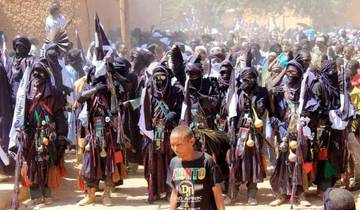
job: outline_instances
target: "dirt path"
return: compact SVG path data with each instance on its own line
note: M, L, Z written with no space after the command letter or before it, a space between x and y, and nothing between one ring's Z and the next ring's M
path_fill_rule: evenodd
M53 192L54 203L51 205L40 209L57 210L73 210L110 209L130 210L134 209L141 210L164 210L169 208L167 201L156 202L152 205L146 204L147 197L146 182L143 177L143 168L139 169L136 174L130 174L128 179L125 180L123 185L115 189L112 195L113 197L113 207L104 207L101 203L101 193L97 193L97 202L94 206L80 207L75 204L83 197L83 193L77 190L77 182L76 177L80 167L75 162L75 158L73 155L69 155L66 161L67 175L60 188ZM259 205L254 207L246 205L246 191L243 187L236 203L232 206L227 206L226 209L241 210L269 210L273 209L280 210L289 210L291 205L287 204L279 207L271 207L267 205L273 198L270 186L268 181L258 185L259 190L257 200L258 198ZM315 195L315 191L310 191L309 199L313 206L309 208L302 208L299 206L295 206L294 209L312 209L320 210L322 206L321 200ZM355 197L357 200L357 207L360 208L359 191L354 193ZM25 210L29 209L22 205L21 210Z

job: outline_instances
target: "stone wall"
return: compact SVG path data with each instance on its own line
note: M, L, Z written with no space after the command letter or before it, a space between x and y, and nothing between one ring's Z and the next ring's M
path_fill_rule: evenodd
M38 38L41 43L45 39L45 20L49 13L48 9L52 2L53 1L47 0L0 0L0 31L6 32L8 39L8 44L10 44L12 39L15 35L20 34L25 35L31 38ZM82 24L82 20L77 13L81 5L81 0L67 0L65 1L61 1L61 6L63 13L66 17L74 16L73 24L69 25L69 35L73 37L76 26Z
M71 40L74 41L75 30L78 30L84 47L88 46L94 35L94 15L98 13L106 31L114 31L113 36L120 37L120 11L119 0L58 0L61 7L61 13L68 19L73 16L73 21L69 26L67 30ZM18 34L26 35L30 38L38 38L40 42L43 42L45 35L45 19L49 14L48 10L53 0L0 0L0 31L6 32L8 39L8 47L10 48L11 41L14 36ZM130 30L139 27L149 31L151 25L159 24L159 9L158 2L161 0L128 0L128 22Z

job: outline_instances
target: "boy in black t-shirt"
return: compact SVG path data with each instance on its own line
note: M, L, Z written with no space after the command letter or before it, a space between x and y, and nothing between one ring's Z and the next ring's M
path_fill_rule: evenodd
M220 185L222 179L220 171L218 167L209 154L196 151L193 148L195 141L192 131L189 127L180 125L173 130L170 137L171 148L177 156L171 160L167 176L167 183L172 189L170 200L170 210L182 209L187 210L225 210L224 202Z

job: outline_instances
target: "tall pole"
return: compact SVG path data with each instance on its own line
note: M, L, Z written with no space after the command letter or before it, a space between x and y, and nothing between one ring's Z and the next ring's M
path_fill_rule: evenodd
M126 45L128 49L129 48L131 47L129 30L128 25L129 12L128 11L128 0L121 0L119 1L120 11L120 22L121 34L122 38Z

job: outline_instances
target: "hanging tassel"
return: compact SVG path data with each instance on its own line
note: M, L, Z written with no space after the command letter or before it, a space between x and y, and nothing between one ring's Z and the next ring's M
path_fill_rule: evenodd
M312 163L308 162L306 162L303 164L303 168L304 170L306 175L308 175L312 170L313 172L313 167Z
M22 186L27 188L31 186L32 183L31 182L29 178L24 178L21 180L21 184Z
M83 176L80 175L80 171L77 178L77 185L79 190L81 191L85 191L85 186Z
M121 170L120 168L121 172L121 175L122 179L127 179L128 178L126 169L126 165L122 163L121 166Z
M59 173L59 168L55 166L51 166L49 169L48 176L48 185L49 187L55 189L53 188L57 188L60 187L61 183L60 172Z
M329 179L335 177L336 173L334 168L333 167L328 160L327 162L326 160L324 167L324 177L325 179Z
M119 164L124 162L124 159L121 151L118 151L114 153L115 164Z
M265 157L263 156L265 155L260 155L261 165L264 171L268 170L267 169L267 161Z
M57 167L59 167L59 172L61 177L65 177L66 175L65 167L61 164Z
M112 180L115 184L116 183L121 180L121 178L117 164L114 164L114 171L112 175Z

